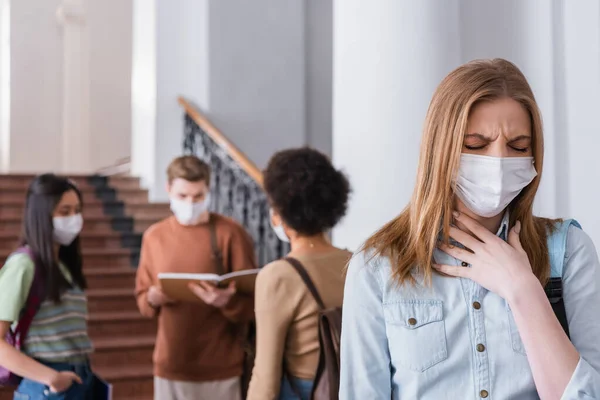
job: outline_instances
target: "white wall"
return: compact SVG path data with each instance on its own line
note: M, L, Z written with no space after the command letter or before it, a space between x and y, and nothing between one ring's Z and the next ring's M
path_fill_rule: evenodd
M61 34L61 30L54 15L62 0L12 0L11 6L11 109L10 172L34 172L48 170L60 170L62 163L62 70L63 52Z
M132 172L142 178L142 184L149 189L150 201L164 201L168 199L165 191L166 181L166 169L171 160L182 153L183 135L183 111L177 102L178 96L183 96L195 103L197 107L205 110L208 106L209 75L208 54L208 0L182 0L174 2L169 0L134 0L134 49L132 83Z
M333 0L306 0L305 23L305 33L306 81L305 85L306 107L306 144L331 156L332 150L333 74Z
M166 200L165 185L165 169L171 160L182 153L183 127L183 111L176 101L178 95L190 99L238 147L262 169L274 152L283 148L308 144L331 153L332 0L313 0L279 3L263 0L251 3L240 0L221 0L217 2L186 0L175 1L157 0L151 2L135 0L134 7L133 117L132 160L133 173L142 177L143 184L150 189L150 198L155 201Z
M594 205L600 195L600 169L597 165L597 149L600 144L595 116L600 108L600 4L592 0L577 2L518 1L488 2L468 0L439 3L432 0L411 3L387 1L367 4L359 0L345 0L335 2L334 67L334 160L348 171L355 191L349 214L334 236L337 243L355 248L374 230L399 213L409 200L414 182L422 123L433 91L441 79L456 66L475 58L505 57L519 65L530 81L544 117L546 150L544 175L536 203L536 212L543 216L576 217L596 242L600 244L600 213Z
M157 98L156 165L156 179L152 187L151 198L156 201L168 199L165 192L166 180L166 168L173 158L182 154L183 132L183 111L177 102L178 96L184 96L202 109L208 107L209 80L208 33L209 26L208 15L209 0L182 0L174 2L170 0L158 0L157 23Z
M299 146L306 143L305 66L304 1L293 1L275 2L271 0L221 0L210 3L210 94L210 104L208 115L216 126L260 167L264 167L269 157L276 151L284 147Z
M334 233L335 242L355 250L367 236L384 223L398 214L406 204L412 192L416 171L420 134L429 100L437 84L449 70L459 63L458 28L458 1L445 1L446 7L440 7L437 1L402 2L393 0L374 2L358 0L344 0L334 2L334 66L333 149L334 161L349 175L353 191L348 215Z
M156 46L157 0L133 0L133 41L131 95L131 119L132 123L131 130L131 174L141 177L141 183L144 187L152 188L156 178L156 170L154 166L156 150L156 79Z
M88 0L87 12L90 40L90 123L91 145L94 150L91 154L91 162L93 170L114 164L117 160L130 157L131 149L131 97L133 0Z
M83 0L83 21L67 27L61 25L56 17L63 0L12 0L11 5L11 36L10 145L6 172L35 172L48 171L88 173L130 155L130 97L132 5L130 1L108 0ZM73 134L80 125L83 131L78 135ZM70 60L67 66L64 60Z
M10 152L10 0L0 0L0 171L4 172L8 169Z
M564 193L565 200L563 215L576 218L582 223L583 227L593 238L597 248L600 248L600 210L598 206L600 195L600 169L598 153L600 146L600 127L598 123L598 116L600 108L600 3L592 0L565 4L563 19L564 45L565 53L563 57L565 67L563 88L564 104L560 104L564 119L564 130L560 131L560 140L554 150L557 156L559 190Z

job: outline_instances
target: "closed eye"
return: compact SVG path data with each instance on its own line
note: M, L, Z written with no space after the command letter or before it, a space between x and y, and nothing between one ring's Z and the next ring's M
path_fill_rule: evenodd
M470 150L480 150L485 149L483 148L487 147L487 145L477 146L473 146L465 145L466 148Z
M528 147L524 148L520 148L510 147L514 150L518 152L520 152L524 153L528 151L529 149Z

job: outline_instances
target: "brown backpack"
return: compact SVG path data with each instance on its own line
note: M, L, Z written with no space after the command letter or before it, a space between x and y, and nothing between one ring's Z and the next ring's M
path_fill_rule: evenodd
M315 377L311 396L311 400L338 400L339 385L340 379L340 347L342 316L342 311L341 307L331 308L327 309L322 299L309 275L306 270L300 262L292 257L284 259L293 266L304 282L306 286L311 293L319 307L319 338L320 350L319 361ZM290 376L287 374L291 385L294 391L298 392L294 386Z

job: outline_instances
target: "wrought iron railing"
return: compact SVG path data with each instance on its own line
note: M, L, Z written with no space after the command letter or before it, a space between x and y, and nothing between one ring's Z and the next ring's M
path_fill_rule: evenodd
M222 147L196 122L193 116L186 112L185 119L183 150L185 154L194 154L209 164L212 170L211 183L211 211L231 217L243 225L254 240L255 248L260 267L284 256L289 250L289 245L280 241L270 227L268 202L264 191L259 183Z

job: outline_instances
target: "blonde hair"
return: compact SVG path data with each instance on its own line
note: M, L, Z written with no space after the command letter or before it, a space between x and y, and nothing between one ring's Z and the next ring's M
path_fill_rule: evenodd
M181 156L174 159L169 165L167 169L167 173L168 183L172 183L173 180L180 178L192 182L198 182L203 181L208 185L210 185L210 176L211 170L209 165L197 157L192 155L185 156Z
M430 282L434 271L432 267L433 253L441 234L446 243L449 238L449 230L454 203L454 184L458 170L464 137L470 112L476 104L508 97L520 103L530 116L532 131L532 151L538 176L509 204L511 228L518 219L522 225L520 237L536 277L544 284L548 281L550 273L549 260L546 238L548 230L553 228L552 221L534 217L532 211L534 198L541 179L544 153L541 115L532 91L524 75L513 63L502 59L472 61L455 69L441 82L433 96L426 117L421 145L416 184L409 204L398 217L387 224L366 241L363 250L372 250L372 256L389 256L397 283L415 282L412 273L415 268L421 272L426 282Z

